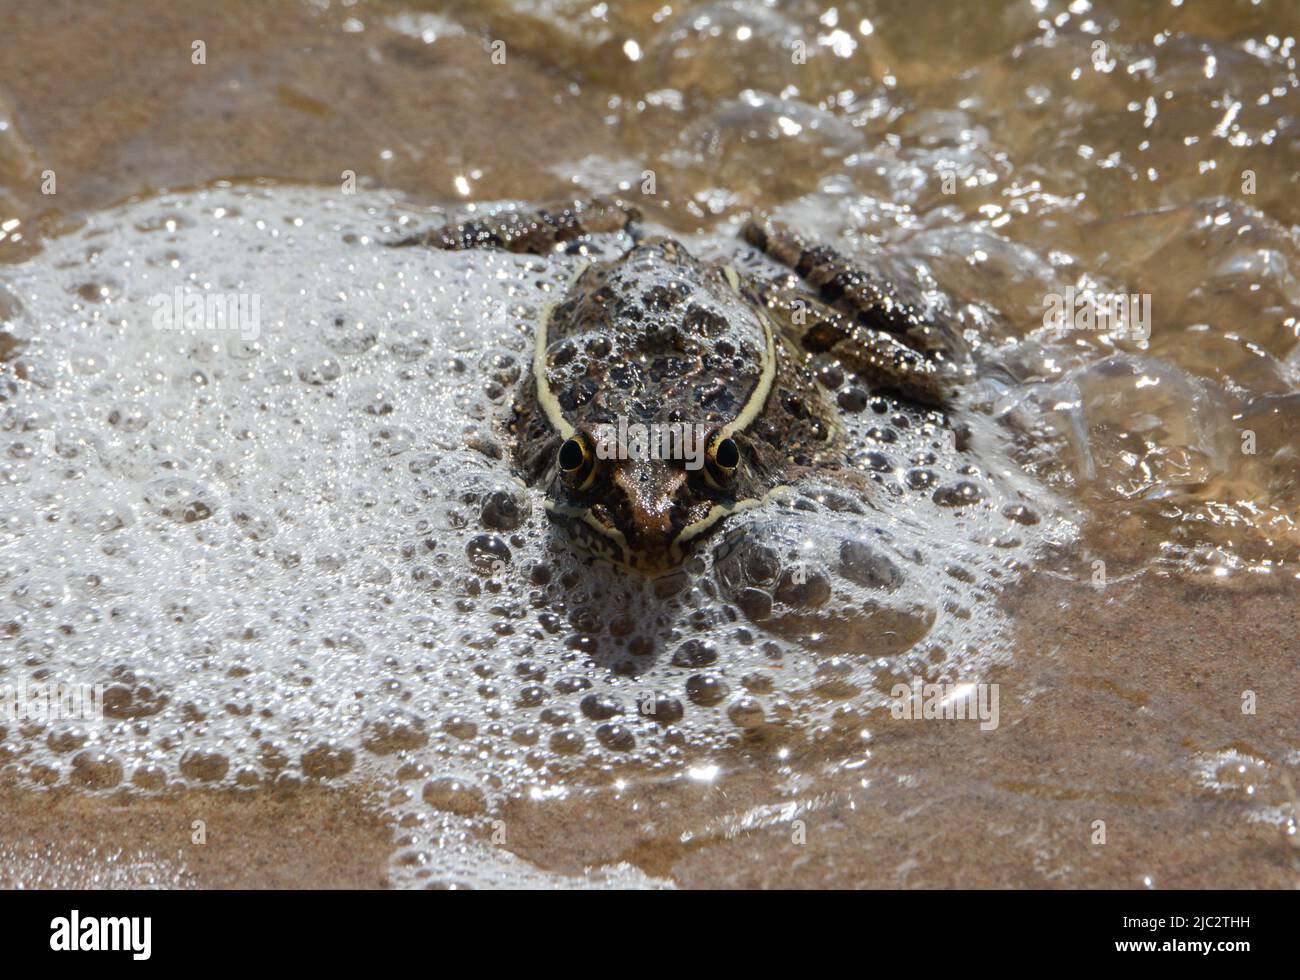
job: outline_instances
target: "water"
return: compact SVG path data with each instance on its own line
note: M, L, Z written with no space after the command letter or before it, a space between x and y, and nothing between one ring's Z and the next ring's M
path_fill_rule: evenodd
M9 258L0 303L7 330L24 341L1 374L0 681L72 677L108 687L105 725L8 726L0 750L17 785L153 795L192 786L290 795L305 782L365 788L396 829L388 880L399 886L749 881L759 866L822 885L866 867L884 884L934 874L919 831L886 817L918 798L957 810L990 793L1108 800L1103 768L1127 777L1112 748L1081 749L1086 723L1047 702L1064 683L1050 654L1052 617L1025 605L1024 589L1042 588L1068 623L1080 603L1156 604L1155 582L1280 591L1260 601L1283 617L1297 557L1297 286L1294 16L1284 5L1238 5L1231 16L1121 4L1013 3L942 15L904 5L542 5L498 4L419 13L391 3L277 12L285 36L318 38L335 63L369 60L378 96L359 101L290 44L269 56L280 75L273 107L246 66L216 56L175 106L146 104L156 130L124 144L112 126L135 83L129 74L99 100L97 122L78 127L65 103L44 120L32 92L0 98L0 190ZM738 221L754 206L856 256L962 332L972 373L949 420L864 394L824 364L855 450L848 473L803 481L790 498L734 519L677 575L655 583L581 562L547 526L540 495L517 482L500 426L528 361L531 317L567 279L574 259L384 249L379 241L444 218L427 200L542 200L566 192L622 192L698 254L762 268L733 238ZM1169 798L1246 794L1220 845L1248 826L1294 827L1280 775L1300 751L1292 724L1235 736L1149 679L1119 701L1166 718L1144 737ZM971 757L964 735L891 726L887 696L909 679L1003 685L1003 740ZM1017 826L1014 801L982 820L1031 853L1037 880L1087 880L1065 850L1065 803ZM164 330L154 313L176 291L258 297L258 330ZM1149 315L1126 336L1073 317L1065 330L1044 325L1050 296L1145 296ZM1295 683L1294 646L1244 658L1225 690ZM232 171L309 179L323 187L217 184L109 206L145 182L205 184ZM1041 783L1010 767L1031 748L1091 759L1098 769ZM85 217L41 219L31 179L52 151L63 154L59 200ZM1089 684L1123 690L1122 669L1077 652L1065 660ZM820 829L792 866L783 850L799 822ZM233 93L245 120L238 134L217 115L218 93ZM1247 790L1217 772L1240 757L1254 766ZM1106 882L1171 862L1139 853ZM895 834L900 865L867 841L885 827ZM344 144L331 144L314 126L352 119ZM428 72L445 74L443 103L428 103ZM522 113L504 142L491 112ZM1131 796L1139 823L1165 804ZM355 195L334 180L348 166L362 175ZM546 826L596 828L579 844ZM234 25L204 24L213 50ZM184 12L150 29L190 31ZM492 40L505 36L507 64L491 63ZM164 122L182 111L188 123L179 139ZM1130 658L1160 656L1133 638Z
M305 780L363 778L424 785L393 813L447 814L488 826L502 799L608 780L674 779L756 739L801 743L860 725L898 677L974 678L1005 653L1005 628L991 600L1048 540L1062 545L1076 533L1063 507L1000 454L997 428L980 418L963 452L934 416L876 397L844 415L855 466L838 480L805 480L787 500L737 518L680 573L653 581L577 559L545 519L543 496L517 482L499 427L530 353L531 323L541 305L571 277L574 260L388 249L375 240L395 234L393 208L314 191L219 189L149 200L97 216L11 277L26 384L6 406L5 634L15 657L33 675L107 686L104 727L17 729L6 743L29 781L157 791L167 786L290 787ZM158 315L179 290L257 295L260 318L193 330ZM432 863L433 836L414 835L397 863Z

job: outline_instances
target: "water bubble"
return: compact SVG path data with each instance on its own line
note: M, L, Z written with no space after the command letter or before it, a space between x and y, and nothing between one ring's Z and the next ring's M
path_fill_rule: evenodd
M764 712L761 704L757 699L750 697L742 697L728 706L727 711L728 716L735 725L743 729L755 729L762 726L764 719Z
M354 356L364 353L374 346L378 339L378 331L346 310L341 310L328 315L321 326L318 335L323 344L335 353L346 356Z
M254 541L265 541L276 535L276 525L271 515L260 508L242 502L231 505L231 518L247 538Z
M718 660L718 650L716 644L711 641L693 638L681 644L674 653L671 661L673 666L691 668L711 665Z
M157 514L180 523L193 523L206 520L218 509L217 497L210 489L194 481L182 478L169 477L151 481L148 485L143 496L144 503Z
M91 789L107 789L119 785L123 776L123 766L112 754L100 751L84 751L75 756L72 761L71 778L73 782Z
M366 749L377 755L388 755L399 751L417 749L425 745L428 740L423 719L417 716L395 710L368 723L362 736L362 743Z
M318 353L300 359L296 366L296 372L299 379L304 382L311 385L326 385L338 379L342 373L342 368L338 361L330 355L322 353Z
M516 489L505 487L497 487L484 496L480 516L482 524L488 528L499 531L511 531L521 526L529 517L529 505L526 497Z
M52 730L47 736L46 741L51 750L57 753L65 753L75 751L81 748L86 744L88 736L84 728L76 725L61 725Z
M718 704L726 698L729 692L729 688L721 678L708 674L696 674L687 679L685 686L686 695L692 703L703 706L712 706Z
M594 720L606 720L623 714L623 707L618 701L607 695L593 693L585 696L580 703L580 709L587 718Z
M224 778L230 767L230 761L226 755L217 750L192 749L182 756L179 764L180 772L187 778L200 782L218 782Z
M933 492L932 498L936 504L945 507L957 507L969 505L977 502L983 498L984 494L977 485L969 481L959 481L953 484L941 486Z
M511 551L503 539L495 535L481 534L473 537L467 542L465 552L473 568L487 574L494 574L511 561Z
M486 811L486 801L482 790L468 781L453 777L442 777L426 783L423 792L423 800L433 807L463 816L477 816Z
M349 748L335 740L327 740L318 743L301 756L300 765L305 776L318 779L339 778L350 772L355 763L355 753Z
M596 730L596 736L601 745L614 752L629 752L635 748L636 742L634 734L625 726L618 724L602 724Z

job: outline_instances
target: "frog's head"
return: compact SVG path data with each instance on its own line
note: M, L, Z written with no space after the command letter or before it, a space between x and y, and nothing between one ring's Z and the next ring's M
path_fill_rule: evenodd
M679 565L693 546L735 510L747 506L770 486L771 466L747 431L764 413L773 390L777 357L773 329L760 305L744 293L735 269L702 263L671 239L651 238L640 242L614 261L590 263L573 276L563 297L543 313L537 324L530 392L536 398L526 414L529 434L524 440L525 469L547 490L549 512L585 550L654 573Z
M737 479L744 466L739 442L721 430L708 431L701 425L633 426L598 426L592 431L572 430L556 452L547 508L551 518L565 527L571 539L591 553L648 573L663 572L680 564L695 544L745 501L735 493L746 481Z

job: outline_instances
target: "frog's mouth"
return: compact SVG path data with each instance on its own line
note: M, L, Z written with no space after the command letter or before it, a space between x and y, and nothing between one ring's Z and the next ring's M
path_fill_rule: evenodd
M654 577L668 573L680 567L702 540L708 537L732 515L760 506L776 495L788 493L789 487L777 486L760 497L746 498L714 504L704 517L681 528L659 548L635 548L620 529L604 521L593 512L592 508L547 500L546 510L551 520L564 528L572 544L598 559Z
M652 548L634 547L622 530L601 519L592 508L547 500L546 509L551 520L564 528L571 544L598 559L652 576L663 575L681 565L685 557L680 544L680 533L664 540L662 546Z

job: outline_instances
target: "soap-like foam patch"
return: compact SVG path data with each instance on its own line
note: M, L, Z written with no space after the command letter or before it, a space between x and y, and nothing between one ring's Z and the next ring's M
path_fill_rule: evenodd
M817 367L840 408L850 450L847 469L804 480L783 497L732 519L678 573L652 581L575 556L547 521L542 496L516 479L503 423L531 365L531 321L567 282L576 259L384 248L395 213L386 203L303 189L219 188L133 203L98 216L10 274L9 329L28 340L0 385L0 684L81 683L104 685L104 721L0 724L0 760L30 784L154 792L176 785L291 789L305 780L368 781L399 828L391 879L398 885L560 883L511 856L497 817L502 799L572 792L618 779L672 778L757 739L809 741L828 725L858 725L898 678L977 679L1005 652L996 596L1043 544L1072 534L1051 498L1006 460L993 422L959 410L948 420L867 393L828 362ZM652 882L622 866L571 883L641 885Z

